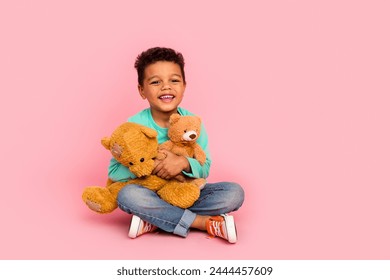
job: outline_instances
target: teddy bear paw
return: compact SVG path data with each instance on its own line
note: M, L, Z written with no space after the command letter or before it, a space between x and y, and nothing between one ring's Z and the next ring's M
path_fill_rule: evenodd
M86 201L85 202L90 209L96 212L101 212L101 205L95 202L88 200Z

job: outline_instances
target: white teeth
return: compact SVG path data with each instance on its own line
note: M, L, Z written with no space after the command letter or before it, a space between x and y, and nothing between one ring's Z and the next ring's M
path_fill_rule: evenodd
M163 99L170 99L174 97L171 95L165 95L158 98Z

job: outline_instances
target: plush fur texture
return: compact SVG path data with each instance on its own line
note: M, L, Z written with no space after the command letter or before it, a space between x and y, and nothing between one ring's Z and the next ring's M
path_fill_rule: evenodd
M172 114L169 121L170 123L168 133L169 140L160 145L159 149L166 149L173 152L177 155L194 158L198 160L202 165L206 162L206 155L200 146L196 141L200 136L201 124L201 119L196 116L182 116L178 114Z
M126 182L113 182L108 180L106 187L94 186L85 188L83 193L82 198L89 208L98 213L109 213L113 211L117 208L117 204L116 200L119 192L125 185L132 184L138 184L157 192L162 199L175 206L186 208L190 207L199 197L200 193L200 189L205 183L205 179L194 179L190 181L180 182L174 179L170 180L165 180L151 174L154 168L154 160L158 155L157 132L150 128L134 123L128 122L121 125L112 133L111 137L102 138L102 144L106 149L110 150L114 158L123 165L129 168L130 171L138 177Z

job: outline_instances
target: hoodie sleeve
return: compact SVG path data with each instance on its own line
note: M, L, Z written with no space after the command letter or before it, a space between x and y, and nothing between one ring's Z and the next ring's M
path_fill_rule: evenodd
M126 167L120 163L114 158L113 157L110 161L108 169L108 176L112 181L117 182L124 182L137 177Z

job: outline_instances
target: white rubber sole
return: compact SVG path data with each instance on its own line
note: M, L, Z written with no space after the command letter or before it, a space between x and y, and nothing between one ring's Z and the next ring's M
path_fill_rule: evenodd
M137 216L133 215L130 225L128 236L131 238L136 238L138 233L139 227L141 223L141 219Z
M225 215L220 215L224 217L227 233L229 243L236 243L237 241L237 234L235 225L234 218L233 216Z

